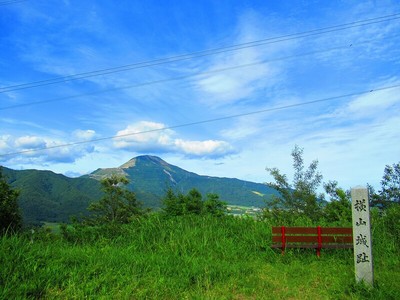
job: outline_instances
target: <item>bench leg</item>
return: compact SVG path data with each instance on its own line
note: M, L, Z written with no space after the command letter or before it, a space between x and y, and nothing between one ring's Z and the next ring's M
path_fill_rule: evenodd
M322 247L322 234L321 227L319 226L317 226L318 240L317 256L318 257L320 257L320 251Z
M281 233L282 249L282 255L284 255L286 243L286 230L285 226L281 226Z

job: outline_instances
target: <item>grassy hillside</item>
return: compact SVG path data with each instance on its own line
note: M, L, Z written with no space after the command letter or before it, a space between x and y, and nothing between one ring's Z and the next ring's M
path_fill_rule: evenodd
M82 228L75 230L70 226L64 238L43 232L25 236L4 237L0 239L0 299L81 299L85 298L94 299L397 299L400 291L400 261L398 240L392 238L398 233L390 231L390 225L385 217L373 220L373 228L375 268L375 289L369 289L360 284L355 284L352 250L323 250L319 260L313 250L289 250L284 256L270 248L271 240L271 224L247 218L196 216L164 218L156 213L122 227Z

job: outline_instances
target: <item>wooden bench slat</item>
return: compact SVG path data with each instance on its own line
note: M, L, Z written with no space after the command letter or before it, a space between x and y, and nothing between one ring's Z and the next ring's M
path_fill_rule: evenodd
M286 243L294 242L313 243L317 243L318 241L318 237L309 235L307 236L302 236L296 235L298 236L285 236L285 239ZM280 236L273 236L273 237L272 241L275 242L279 243L282 242L282 237Z
M317 227L285 227L285 233L288 234L317 234ZM324 234L352 234L352 228L347 228L327 227L321 227L321 233ZM275 234L281 234L281 227L272 227L272 233Z
M318 248L318 245L316 244L287 244L285 248L308 248L313 249ZM276 244L272 245L272 248L282 248L282 245L280 244Z
M322 242L323 244L328 243L353 243L353 237L351 236L322 236Z
M321 227L321 232L323 235L326 234L339 234L348 235L352 235L352 228L341 228L325 227Z
M312 248L316 249L318 258L320 255L320 249L325 248L338 249L353 248L353 243L352 228L326 227L284 227L284 231L281 227L274 226L276 227L272 227L272 241L273 243L272 248L280 248L283 254L286 248Z
M342 244L328 244L322 245L322 248L339 249L344 248L348 249L352 249L353 247L353 243L346 243Z
M285 236L285 238L286 243L291 243L295 242L300 243L318 243L318 236L316 235L308 235L304 236L300 235L289 235ZM353 237L351 236L321 236L322 243L352 243L353 241ZM279 234L279 236L272 236L272 242L275 243L280 243L282 242L282 238Z
M349 249L353 248L353 244L326 244L321 246L321 248L338 249ZM316 249L318 248L318 244L288 244L284 247L287 248L307 248ZM270 247L281 249L283 245L279 244L274 244Z
M317 228L315 227L285 227L285 232L289 234L317 234ZM275 234L281 234L281 227L272 227L272 233Z
M281 234L281 227L272 227L272 234Z

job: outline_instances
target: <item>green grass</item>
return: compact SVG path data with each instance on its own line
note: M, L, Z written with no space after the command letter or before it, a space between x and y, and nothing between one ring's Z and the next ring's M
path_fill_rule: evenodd
M0 299L212 299L398 299L400 288L400 265L398 244L391 242L391 235L385 234L385 222L374 222L375 288L370 289L354 282L353 254L351 250L322 250L321 259L317 258L313 250L290 250L283 256L271 249L271 226L266 222L259 222L250 218L217 218L206 216L189 216L173 218L164 218L157 214L153 214L121 227L79 228L67 227L68 234L64 237L44 231L36 235L32 241L29 235L0 237Z

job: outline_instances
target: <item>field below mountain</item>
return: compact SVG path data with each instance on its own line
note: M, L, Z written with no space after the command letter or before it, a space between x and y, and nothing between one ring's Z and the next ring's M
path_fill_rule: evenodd
M398 239L390 228L394 226L384 217L374 214L372 222L375 280L374 289L355 283L353 253L350 249L322 250L321 257L317 258L314 250L288 250L283 257L279 250L271 249L271 224L249 218L200 216L164 217L159 214L151 214L137 219L130 224L116 227L67 227L63 235L55 235L45 231L29 232L19 236L3 236L0 240L0 299L398 299L400 288L400 260Z

